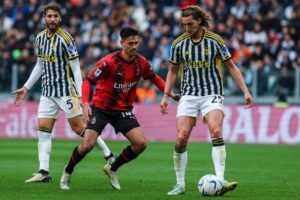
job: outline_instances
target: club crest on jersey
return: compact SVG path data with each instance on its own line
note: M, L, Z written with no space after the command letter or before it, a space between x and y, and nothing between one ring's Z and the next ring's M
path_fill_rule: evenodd
M102 72L102 70L98 69L94 72L94 77L96 78L100 76Z
M96 122L96 117L94 116L91 121L91 124L95 124Z

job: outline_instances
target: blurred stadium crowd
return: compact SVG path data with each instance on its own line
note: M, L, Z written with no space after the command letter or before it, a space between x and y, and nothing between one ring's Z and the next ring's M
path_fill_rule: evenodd
M169 48L173 39L180 34L181 30L179 20L181 8L187 5L198 4L210 13L213 19L210 30L216 32L224 38L236 62L243 73L247 84L258 96L284 94L288 96L295 96L295 74L300 72L300 0L181 0L70 0L66 1L57 1L63 7L63 26L69 31L76 41L80 57L83 77L92 68L99 58L111 52L119 49L119 31L122 26L129 25L136 27L141 33L142 41L138 51L149 60L153 68L161 77L165 78L168 71ZM43 17L43 5L49 1L27 0L2 0L0 6L0 92L8 92L12 91L13 74L17 73L16 87L21 87L29 76L35 64L36 58L34 54L34 41L36 33L46 27ZM239 95L240 93L237 86L224 69L224 83L226 95ZM39 91L40 85L36 84L34 90ZM12 65L17 66L14 71Z

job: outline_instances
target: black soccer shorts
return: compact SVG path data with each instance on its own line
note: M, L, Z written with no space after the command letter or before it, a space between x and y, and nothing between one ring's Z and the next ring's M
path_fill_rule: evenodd
M98 108L93 105L91 107L92 111L92 115L89 116L89 119L86 126L86 129L90 129L96 131L100 136L105 126L109 123L112 125L115 130L116 134L120 132L125 136L128 132L134 128L139 127L140 127L140 125L137 120L134 114L130 111L106 111Z

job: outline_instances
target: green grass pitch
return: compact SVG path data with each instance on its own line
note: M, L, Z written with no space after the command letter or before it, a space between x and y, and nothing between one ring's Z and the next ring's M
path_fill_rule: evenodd
M260 200L291 200L300 199L300 147L296 145L265 145L243 144L227 144L226 179L239 182L238 188L222 197L204 197L199 194L197 187L197 183L201 176L214 172L211 157L211 145L206 143L190 143L188 147L189 159L186 175L186 194L169 198L166 194L175 183L172 156L174 143L168 143L150 142L145 152L135 160L121 167L118 174L122 190L117 192L111 188L107 178L102 171L102 167L105 163L100 152L96 148L76 167L71 180L71 190L63 191L59 189L59 181L63 167L68 161L73 148L81 142L77 140L54 140L52 144L52 151L50 169L53 179L52 183L41 183L25 184L24 180L30 177L33 172L37 171L38 166L37 151L37 142L33 139L8 139L0 138L0 200L73 200L77 199L84 200L142 200L146 199L153 200L173 199L180 200L209 199ZM126 142L108 142L109 147L118 154L128 143Z

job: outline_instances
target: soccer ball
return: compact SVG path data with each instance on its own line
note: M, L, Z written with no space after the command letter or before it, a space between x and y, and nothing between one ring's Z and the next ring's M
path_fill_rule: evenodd
M220 193L222 188L222 184L221 180L217 176L210 174L204 176L199 180L198 184L198 188L200 193L205 196L218 196Z

